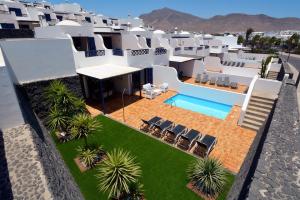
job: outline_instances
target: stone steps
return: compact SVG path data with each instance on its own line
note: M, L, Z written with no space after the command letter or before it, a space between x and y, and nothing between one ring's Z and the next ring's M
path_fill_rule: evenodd
M241 126L255 131L258 131L268 116L271 110L274 103L274 99L271 99L266 97L254 95L252 95L249 104L246 111L244 119Z

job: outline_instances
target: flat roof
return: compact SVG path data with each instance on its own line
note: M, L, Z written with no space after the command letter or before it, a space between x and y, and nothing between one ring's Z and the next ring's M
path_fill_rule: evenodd
M180 54L177 56L187 57L195 59L200 59L204 58L204 56L194 55L184 54Z
M170 56L169 61L176 62L184 62L192 60L194 60L194 58L181 56Z
M106 79L119 76L128 74L142 70L141 68L137 68L133 67L116 65L110 64L106 64L102 65L87 67L77 69L76 72L79 74L91 77L102 80L105 79Z

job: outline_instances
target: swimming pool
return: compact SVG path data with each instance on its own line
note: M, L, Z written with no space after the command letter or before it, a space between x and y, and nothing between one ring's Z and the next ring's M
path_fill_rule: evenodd
M182 94L178 94L166 100L165 101L164 103L174 106L189 110L200 113L206 115L221 119L225 119L226 117L229 113L232 107L232 105L228 105L208 100L193 97L184 95Z

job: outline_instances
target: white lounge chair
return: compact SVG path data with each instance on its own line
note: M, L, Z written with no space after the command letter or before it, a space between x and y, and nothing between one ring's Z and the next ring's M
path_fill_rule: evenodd
M159 87L161 91L165 93L166 92L168 91L168 83L164 83L159 86L161 87Z
M153 99L157 96L153 90L147 90L145 93L145 97L149 99Z
M162 90L158 88L157 88L149 83L148 83L144 85L143 86L142 92L146 95L147 99L148 97L152 97L149 99L152 99L161 94L162 92Z

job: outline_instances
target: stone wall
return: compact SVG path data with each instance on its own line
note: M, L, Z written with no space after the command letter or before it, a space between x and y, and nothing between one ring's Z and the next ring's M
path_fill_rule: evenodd
M242 165L239 172L235 177L235 181L227 197L227 200L234 200L243 199L243 197L247 191L246 185L247 185L253 175L257 161L259 156L267 134L269 129L270 123L271 123L275 107L276 107L277 102L276 100L271 111L268 117L264 123L258 131L251 145Z
M29 98L30 103L33 110L38 116L41 120L44 120L49 110L49 106L46 102L43 96L45 90L49 85L51 83L51 79L46 81L41 81L22 85L22 89L24 89L26 93ZM57 79L63 82L77 97L83 98L79 76L71 76L73 77L68 77Z
M42 81L40 82L32 83L17 87L17 93L19 98L26 122L31 125L33 131L32 132L33 139L37 149L38 155L46 176L49 187L54 199L71 200L80 200L84 199L73 177L64 162L52 139L50 134L44 126L42 122L45 118L48 106L43 99L42 95L45 88L49 85L51 81ZM78 77L74 76L61 79L67 86L70 89L78 96L82 97L80 82Z
M234 184L227 198L228 200L261 199L296 199L300 199L300 185L299 181L300 163L300 136L300 125L298 116L299 116L297 105L296 87L292 85L284 83L280 93L279 98L275 106L272 110L273 116L269 116L269 118L266 122L265 127L259 130L240 170L236 177Z

